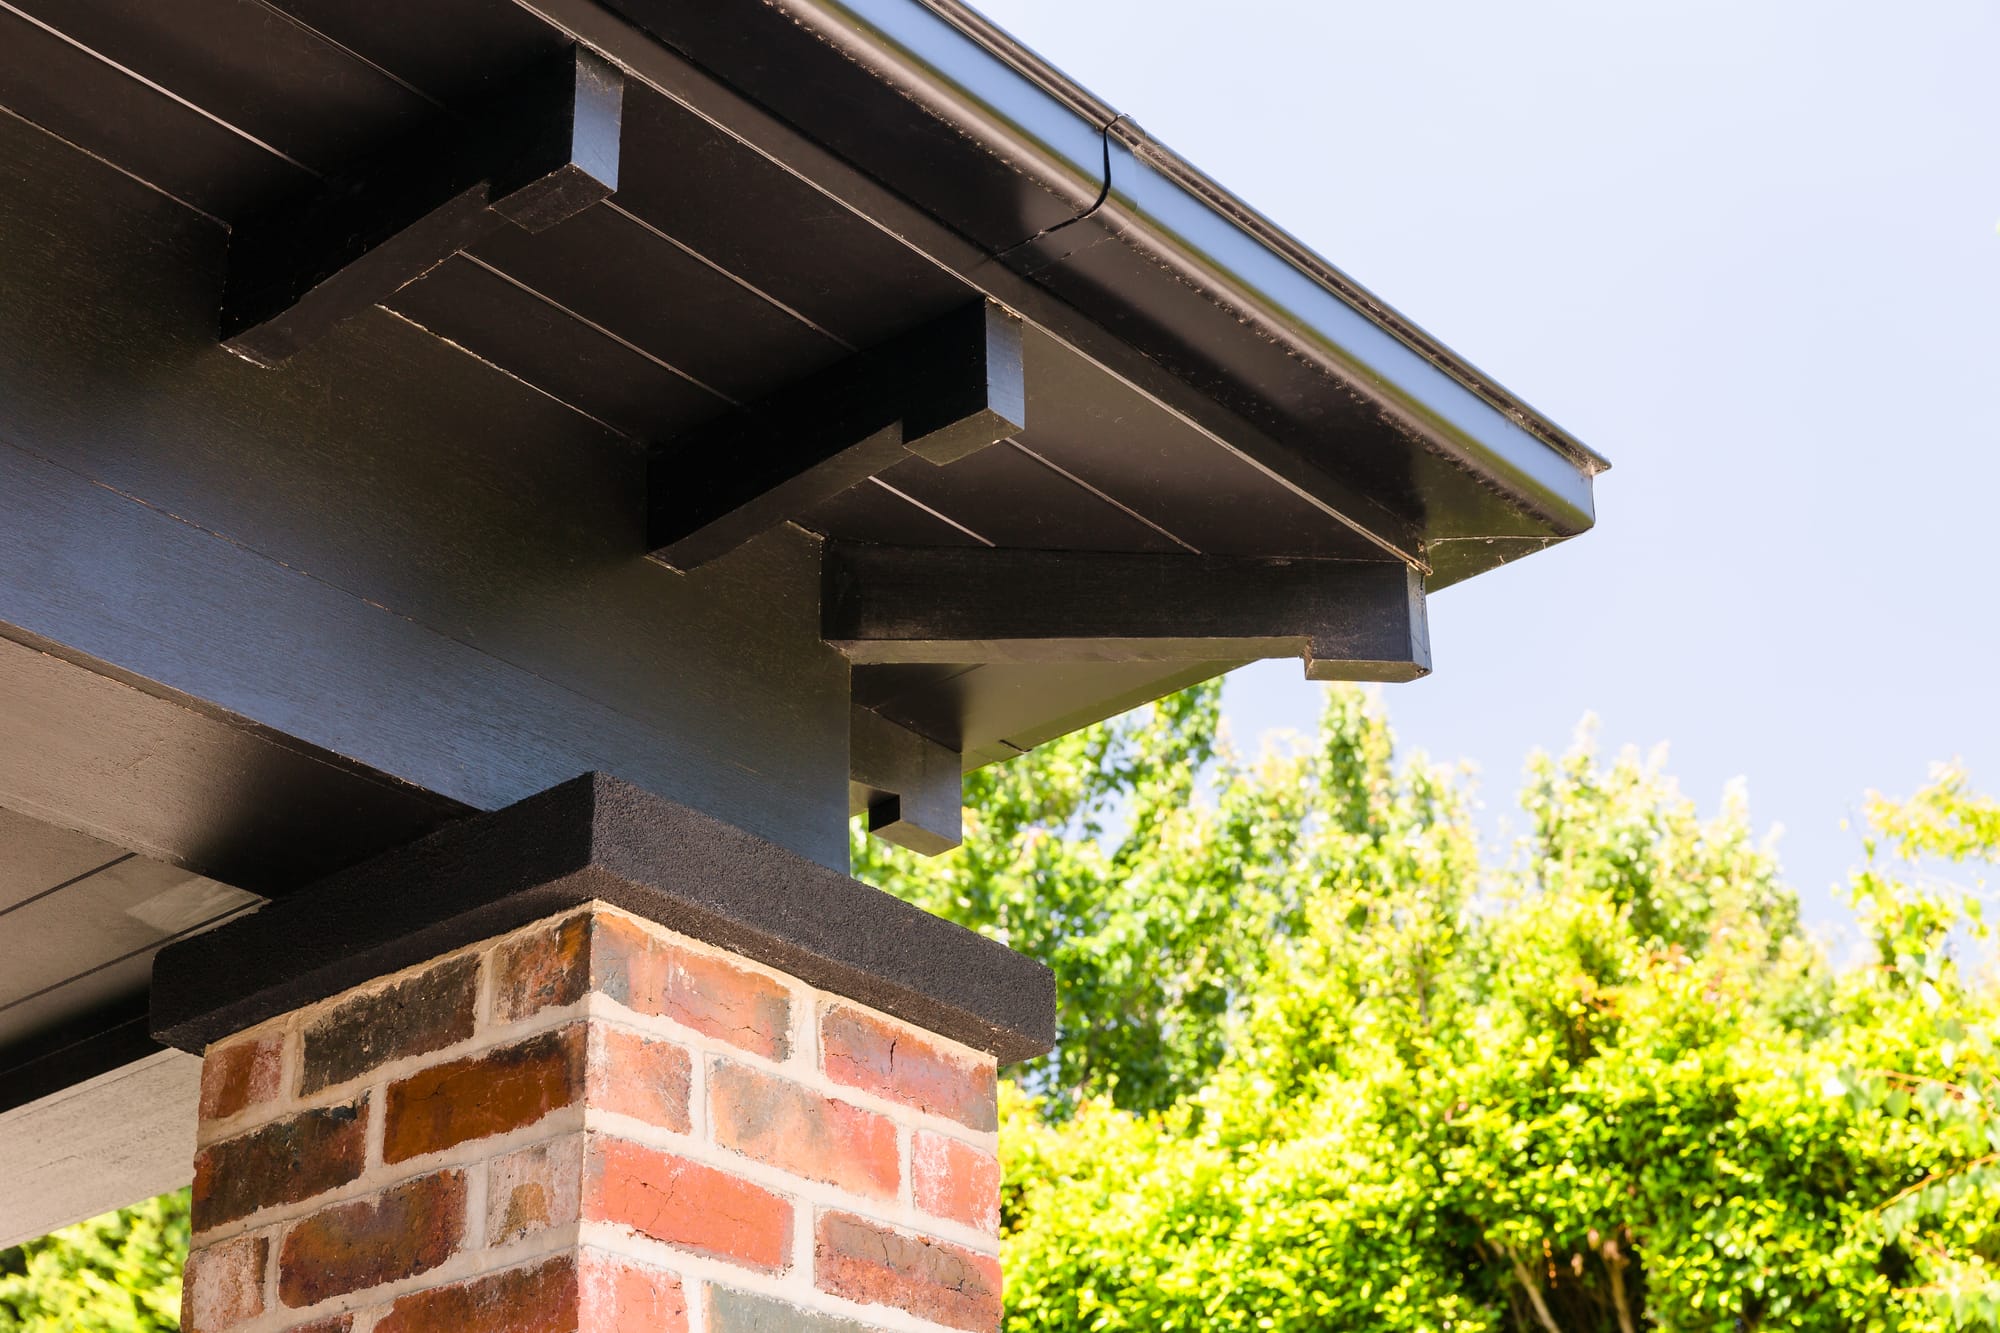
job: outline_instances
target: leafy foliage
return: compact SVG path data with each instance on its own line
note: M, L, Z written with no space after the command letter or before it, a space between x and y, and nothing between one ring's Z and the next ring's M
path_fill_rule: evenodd
M1804 931L1771 851L1753 837L1740 791L1705 820L1650 760L1598 758L1590 744L1530 761L1525 799L1530 830L1508 865L1483 867L1463 781L1420 760L1396 768L1388 726L1359 692L1337 692L1312 748L1244 763L1217 741L1217 695L1205 688L975 777L967 847L936 863L857 844L858 873L1050 961L1063 987L1059 1049L1008 1093L1003 1141L1010 1330L1935 1330L2000 1327L2000 1129L1993 1115L2000 995L1963 960L1979 928L1977 897L1922 876L1910 861L1982 861L2000 853L2000 812L1949 769L1909 802L1872 801L1870 861L1852 887L1875 952L1866 965L1836 970Z
M0 1255L0 1331L7 1333L163 1333L180 1328L181 1270L189 1239L188 1194L183 1190L68 1227Z
M1337 691L1310 747L1243 760L1219 736L1218 689L1207 685L969 778L966 846L933 862L857 839L856 873L1049 962L1060 983L1059 1048L1002 1089L1009 1330L1423 1330L1427 1333L1776 1333L1925 1333L2000 1328L2000 990L1977 964L1986 932L1977 892L1947 880L2000 858L2000 808L1949 768L1907 801L1870 798L1866 863L1850 885L1869 955L1838 969L1804 931L1771 851L1753 837L1740 791L1705 820L1651 759L1599 757L1586 738L1566 755L1531 759L1525 791L1528 831L1506 864L1483 863L1464 779L1418 758L1398 767L1388 726L1360 691ZM74 1227L0 1257L0 1333L173 1329L187 1216L184 1193Z

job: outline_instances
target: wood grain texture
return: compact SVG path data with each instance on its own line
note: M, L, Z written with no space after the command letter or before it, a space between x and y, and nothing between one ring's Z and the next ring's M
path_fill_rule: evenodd
M163 1050L58 1093L0 1115L0 1138L9 1148L0 1158L0 1247L11 1246L76 1221L185 1185L192 1177L201 1060L179 1051Z
M644 561L643 460L617 435L386 312L363 313L275 373L248 366L215 346L211 326L225 252L220 228L18 121L0 121L0 172L19 184L0 195L0 299L21 316L0 327L0 621L467 807L494 808L589 769L605 769L722 816L835 867L845 865L846 664L817 640L816 544L785 532L687 579Z
M1402 563L952 548L914 550L829 544L823 556L823 635L857 664L947 663L1196 662L1228 657L1302 656L1313 679L1410 680L1430 671L1421 576Z

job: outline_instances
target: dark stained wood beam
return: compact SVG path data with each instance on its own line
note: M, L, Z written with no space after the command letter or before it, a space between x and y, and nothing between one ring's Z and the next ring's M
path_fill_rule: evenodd
M857 705L852 710L850 749L850 815L866 813L868 833L928 857L938 855L962 843L962 785L963 765L961 754L875 712Z
M1017 318L989 301L964 308L821 372L658 448L648 482L652 558L679 571L698 567L913 455L945 465L1021 432L1026 422L1021 328Z
M342 321L375 304L493 231L509 223L537 233L609 196L617 187L624 76L605 60L578 46L510 88L471 122L443 124L280 210L238 223L232 237L222 316L222 344L254 364L277 365Z
M420 836L469 812L464 804L371 771L363 766L7 627L0 627L0 806L269 897L280 896L348 865Z
M1197 661L1299 655L1313 680L1407 681L1429 674L1430 662L1423 584L1417 571L1399 562L1381 562L959 548L910 549L829 543L822 555L822 636L856 664L921 663L1064 663L1120 660Z

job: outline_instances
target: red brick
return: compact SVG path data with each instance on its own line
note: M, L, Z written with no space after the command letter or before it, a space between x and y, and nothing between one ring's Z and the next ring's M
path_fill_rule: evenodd
M892 1305L924 1319L973 1333L991 1333L999 1328L1002 1314L1001 1275L998 1259L937 1240L904 1234L856 1216L834 1212L821 1215L816 1232L815 1271L818 1289L861 1303Z
M872 1092L921 1110L954 1119L978 1131L997 1130L997 1078L993 1059L961 1055L926 1039L915 1030L842 1005L827 1006L821 1021L822 1068L836 1082Z
M593 982L605 994L639 1012L666 1017L702 1033L775 1060L784 1060L790 1049L791 1000L789 991L770 977L663 941L622 918L599 916L594 923L592 952Z
M913 1193L917 1207L930 1215L953 1220L995 1235L999 1224L1000 1166L994 1155L950 1137L919 1130L913 1135L912 1158Z
M651 1039L624 1030L597 1025L593 1028L587 1078L589 1105L596 1109L628 1115L669 1130L686 1134L692 1128L689 1111L691 1058L687 1049L669 1041Z
M771 978L714 956L673 945L633 921L608 913L584 913L552 925L538 927L504 943L494 954L495 980L494 1018L502 1023L524 1018L545 1007L572 1004L593 989L642 1013L668 1017L695 1030L771 1058L783 1059L789 1050L791 1003L789 991Z
M688 1326L685 1295L680 1279L673 1274L619 1258L586 1251L581 1259L578 1333L686 1333Z
M581 1199L584 1138L579 1133L494 1158L488 1169L486 1244L490 1246L503 1245L542 1230L577 1221Z
M184 1270L181 1322L183 1333L217 1333L258 1316L264 1310L264 1282L270 1242L266 1236L245 1237L190 1252Z
M896 1126L887 1117L820 1095L786 1079L720 1061L713 1068L710 1084L711 1124L716 1143L804 1178L832 1184L861 1195L884 1200L896 1196L900 1178Z
M493 1020L502 1023L520 1020L547 1007L573 1004L590 989L590 945L592 914L584 912L557 923L531 928L502 943L491 956L494 975Z
M575 1257L566 1255L536 1266L510 1270L468 1281L418 1292L399 1299L376 1325L373 1333L577 1333L579 1288Z
M583 1025L575 1024L556 1032L540 1034L508 1045L422 1070L389 1086L385 1102L384 1161L394 1164L467 1141L502 1133L537 1122L551 1112L574 1102L583 1090L586 1040Z
M303 1308L335 1296L376 1287L428 1271L452 1257L464 1236L467 1185L462 1171L446 1171L410 1180L370 1197L323 1209L293 1226L285 1238L279 1260L279 1295L288 1307Z
M299 1202L352 1181L364 1170L367 1097L356 1102L301 1112L205 1148L196 1157L192 1195L192 1225L198 1233L276 1205Z
M720 1170L619 1139L593 1139L587 1158L583 1218L625 1225L653 1238L678 1247L768 1271L779 1271L790 1263L793 1206L784 1198Z
M204 1121L226 1119L254 1106L275 1100L279 1095L282 1069L283 1039L281 1034L245 1039L210 1047L203 1059L198 1116Z
M302 1032L300 1094L304 1096L360 1076L389 1061L434 1051L470 1037L474 1029L478 983L478 957L467 955L442 961L415 975L379 989L366 991L337 1002Z

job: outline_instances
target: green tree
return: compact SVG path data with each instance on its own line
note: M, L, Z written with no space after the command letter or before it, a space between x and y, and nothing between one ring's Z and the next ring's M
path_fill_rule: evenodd
M1003 1088L1004 1228L1010 1330L1435 1330L1441 1333L1900 1331L2000 1328L2000 990L1986 967L1978 887L1952 881L2000 858L2000 809L1949 768L1907 801L1870 798L1865 863L1850 887L1868 951L1856 965L1835 968L1804 930L1771 850L1754 838L1740 791L1705 819L1651 760L1599 757L1588 742L1528 765L1525 835L1504 863L1483 862L1464 776L1417 759L1398 765L1388 727L1361 691L1333 691L1319 736L1302 749L1243 760L1220 737L1217 688L1208 685L969 778L966 846L934 862L857 840L857 873L1049 962L1060 984L1059 1047ZM83 1224L0 1257L0 1331L171 1329L187 1228L184 1194Z
M1865 965L1836 970L1803 930L1773 854L1753 837L1740 792L1704 820L1652 760L1600 760L1589 744L1529 764L1526 837L1506 865L1482 865L1464 782L1420 759L1397 768L1388 727L1358 691L1335 692L1315 745L1246 764L1216 740L1216 693L1193 692L974 778L967 847L937 863L857 844L860 872L938 911L1047 958L1064 986L1057 1053L1018 1073L1003 1132L1010 1328L1080 1330L1923 1330L1993 1326L1997 1153L1990 1058L2000 1019L1993 983L1966 964L1978 900L1917 873L1909 859L1989 860L2000 845L2000 813L1949 773L1908 803L1873 802L1871 860L1853 888L1875 952Z
M0 1329L8 1333L163 1333L180 1328L181 1270L189 1240L188 1194L183 1190L58 1230L48 1236L0 1254Z

